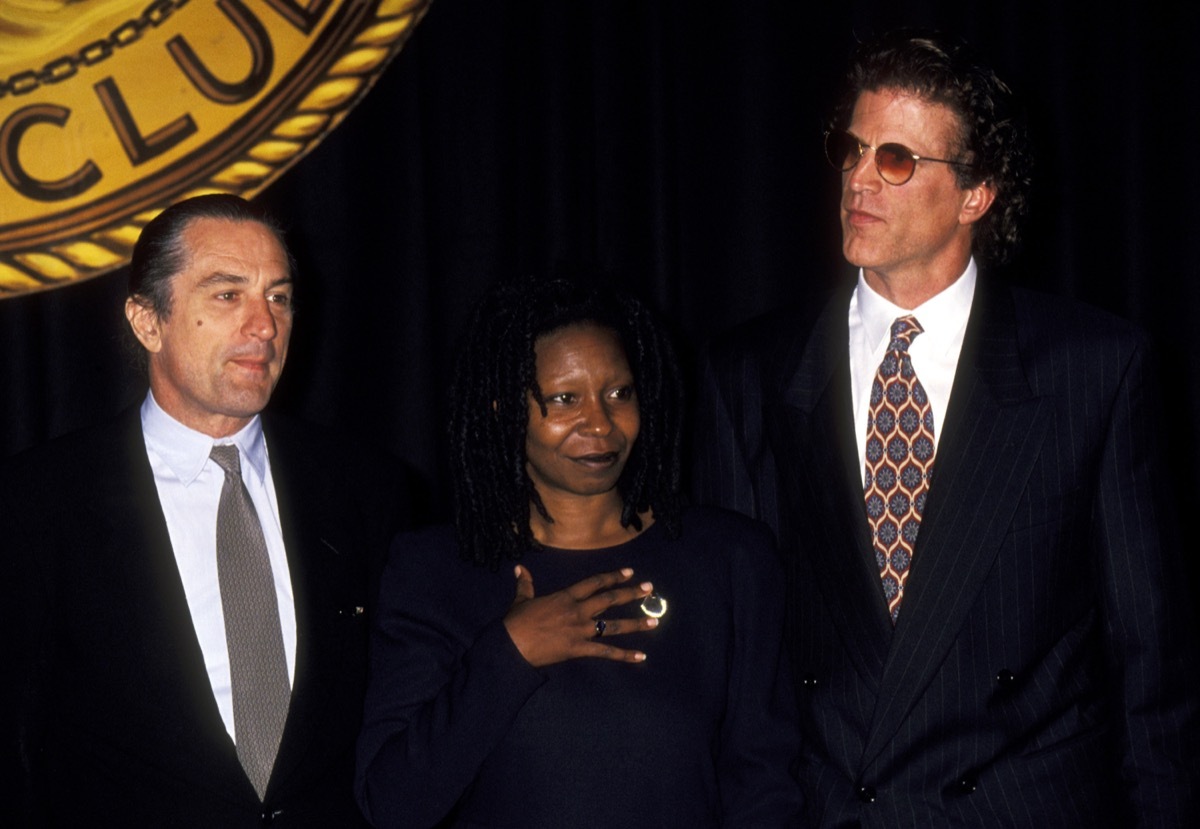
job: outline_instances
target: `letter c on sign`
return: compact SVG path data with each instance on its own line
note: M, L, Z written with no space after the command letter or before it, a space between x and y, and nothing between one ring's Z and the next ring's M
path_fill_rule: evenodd
M84 192L98 182L103 175L94 161L88 160L75 172L63 178L53 181L37 179L24 170L19 161L19 146L26 131L36 124L50 124L63 128L70 116L70 109L50 104L38 104L22 108L12 113L0 128L0 174L18 192L30 199L46 202L60 201L74 197Z

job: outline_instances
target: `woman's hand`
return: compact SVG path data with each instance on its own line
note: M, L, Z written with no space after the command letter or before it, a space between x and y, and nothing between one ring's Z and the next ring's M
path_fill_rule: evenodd
M654 590L648 581L635 586L616 587L632 578L633 570L629 568L593 576L561 590L536 599L531 572L519 564L514 571L517 579L515 599L504 619L506 629L522 655L533 667L541 667L576 658L591 657L630 662L640 662L646 660L646 653L616 647L609 643L609 637L655 628L659 622L655 618L606 620L598 626L597 619L608 608L643 598Z

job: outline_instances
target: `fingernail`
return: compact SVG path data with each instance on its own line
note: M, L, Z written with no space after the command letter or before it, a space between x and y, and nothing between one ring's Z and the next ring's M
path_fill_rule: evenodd
M651 582L644 582L640 585L640 589L647 592L653 592L653 586Z
M644 661L647 659L647 655L642 652L638 652L636 656L636 661Z
M659 623L659 619L655 618L650 618L646 620L647 627L652 628L657 627Z
M623 576L628 577L632 576L633 572L634 572L632 568L622 568L620 572Z
M521 567L522 566L518 565L514 567L514 575L519 578L521 573Z

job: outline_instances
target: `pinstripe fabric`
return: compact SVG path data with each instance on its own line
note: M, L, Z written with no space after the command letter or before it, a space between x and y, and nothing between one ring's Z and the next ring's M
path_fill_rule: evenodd
M834 299L813 323L786 317L736 334L712 350L702 388L697 460L698 497L760 516L775 528L787 561L790 639L805 741L800 774L812 826L1063 826L1190 825L1197 803L1198 747L1194 625L1181 590L1179 545L1157 458L1153 399L1144 338L1125 323L1080 305L1028 292L993 287L981 279L938 450L938 474L931 489L898 626L891 630L866 528L850 410L845 293Z

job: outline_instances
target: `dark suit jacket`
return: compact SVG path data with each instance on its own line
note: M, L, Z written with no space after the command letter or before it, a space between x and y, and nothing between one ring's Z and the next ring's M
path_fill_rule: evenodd
M1179 546L1159 461L1145 339L1125 322L1081 305L987 283L980 279L937 452L931 489L897 626L890 625L869 536L851 409L846 291L809 319L791 316L747 328L713 350L703 386L698 464L701 497L764 519L776 529L788 568L789 621L804 741L800 776L813 825L932 826L1011 826L1190 825L1197 812L1197 698L1193 686L1193 623L1183 600Z
M386 546L405 509L398 482L387 471L340 452L310 430L286 422L263 418L294 592L298 638L292 701L274 772L262 805L242 770L215 703L181 583L145 449L136 408L115 422L62 439L9 465L0 492L8 530L4 556L11 613L8 648L19 681L6 690L18 698L5 701L7 721L5 777L20 786L3 809L21 809L2 825L134 827L337 827L362 825L352 793L354 751L365 684L368 620Z

